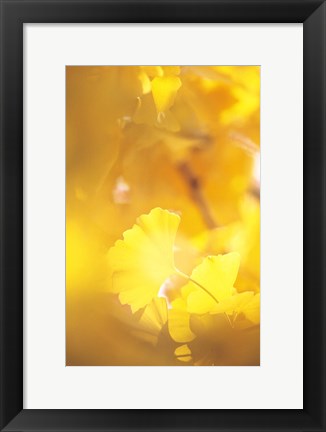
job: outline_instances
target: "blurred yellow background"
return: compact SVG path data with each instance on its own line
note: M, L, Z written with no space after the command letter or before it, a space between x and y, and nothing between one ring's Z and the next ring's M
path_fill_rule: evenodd
M260 68L256 66L68 66L66 70L66 362L68 366L89 365L259 365L260 213L259 149L260 145ZM137 310L132 310L132 304L121 301L121 292L112 286L113 265L109 261L110 250L126 231L131 229L141 215L149 215L153 209L166 209L168 213L158 213L155 229L160 231L163 217L170 220L176 213L180 220L173 249L175 267L183 274L190 276L206 257L224 255L225 266L239 258L231 300L236 306L227 306L220 312L209 310L202 312L190 306L186 282L177 278L162 281L152 302ZM145 272L156 266L154 253L139 271ZM183 334L175 333L182 327Z

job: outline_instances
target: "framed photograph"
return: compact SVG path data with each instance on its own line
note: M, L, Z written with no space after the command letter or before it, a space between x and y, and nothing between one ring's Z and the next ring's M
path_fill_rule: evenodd
M121 1L1 1L1 431L134 430L260 430L325 431L325 284L324 280L325 84L325 3L319 0L263 1Z

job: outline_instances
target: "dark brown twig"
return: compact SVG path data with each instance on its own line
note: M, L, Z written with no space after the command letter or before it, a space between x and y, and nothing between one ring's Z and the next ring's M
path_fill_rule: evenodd
M201 190L200 182L197 176L193 172L190 167L186 162L183 162L178 165L179 170L186 182L189 187L192 200L193 200L199 210L202 217L206 225L210 229L218 227L214 219L211 214L210 210Z

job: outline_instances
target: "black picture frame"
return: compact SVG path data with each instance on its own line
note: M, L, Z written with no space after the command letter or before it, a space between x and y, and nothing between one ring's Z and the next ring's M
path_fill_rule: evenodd
M325 214L325 2L320 0L151 0L93 0L41 0L0 0L1 22L1 208L1 342L1 386L0 427L2 431L147 431L251 431L325 431ZM23 410L23 224L23 23L46 23L279 23L303 23L304 69L304 114L303 125L304 147L304 268L297 271L304 271L304 408L300 410L53 410Z

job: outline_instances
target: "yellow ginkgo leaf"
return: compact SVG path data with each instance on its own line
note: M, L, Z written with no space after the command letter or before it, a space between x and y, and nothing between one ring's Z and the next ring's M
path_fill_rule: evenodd
M230 315L234 314L238 314L242 313L248 320L257 325L260 321L260 295L259 293L255 295L254 292L246 291L248 292L237 293L215 305L210 312L211 314L226 313Z
M163 66L162 68L164 72L164 75L179 75L180 73L180 66Z
M139 328L134 332L138 337L150 343L155 346L158 341L159 335L163 327L166 323L168 319L168 313L166 299L159 297L155 297L152 301L145 309L140 318L138 324Z
M159 332L167 321L168 317L168 313L166 299L161 297L158 297L153 299L153 300L145 309L139 320L139 324L143 327L155 333Z
M156 107L158 115L165 112L171 108L174 102L177 92L181 86L181 81L178 77L174 76L165 76L161 77L156 77L152 80L151 84L152 88L152 93Z
M190 314L186 310L178 309L170 309L168 313L168 326L170 335L174 341L179 342L190 342L196 337L190 328Z
M187 306L188 312L202 314L214 311L218 303L233 295L233 286L238 273L240 261L240 257L238 253L233 252L225 255L211 256L207 257L193 270L189 284L197 289L191 292L187 298Z
M236 313L240 313L246 304L251 301L254 296L254 292L248 291L250 292L237 293L223 300L214 306L210 312L212 314L224 313L231 314Z
M163 76L164 73L162 67L160 66L142 66L142 70L150 77Z
M151 90L151 84L150 80L148 76L144 71L140 70L138 77L140 81L141 81L143 94L146 94L150 92Z
M259 324L260 322L260 294L258 293L249 301L244 305L243 306L241 311L246 317L249 320L255 324Z
M133 121L137 124L143 124L160 129L165 129L171 132L177 132L180 130L180 126L175 116L171 111L161 112L158 113L155 104L152 93L146 94L141 98L139 98L136 109L133 116ZM151 138L155 138L155 143L157 140L161 140L161 137L156 135L156 132ZM149 137L146 138L149 140Z
M173 246L180 219L178 215L169 211L159 208L155 208L147 215L143 215L138 218L137 222L131 229L124 232L123 236L123 240L118 240L109 252L109 263L112 275L112 291L119 294L120 303L130 305L132 312L135 312L141 308L149 304L157 294L161 286L168 277L176 273L174 263Z
M188 345L184 344L186 345L182 345L177 348L176 349L174 353L178 360L184 362L188 362L192 360L191 354L191 350L189 349Z

